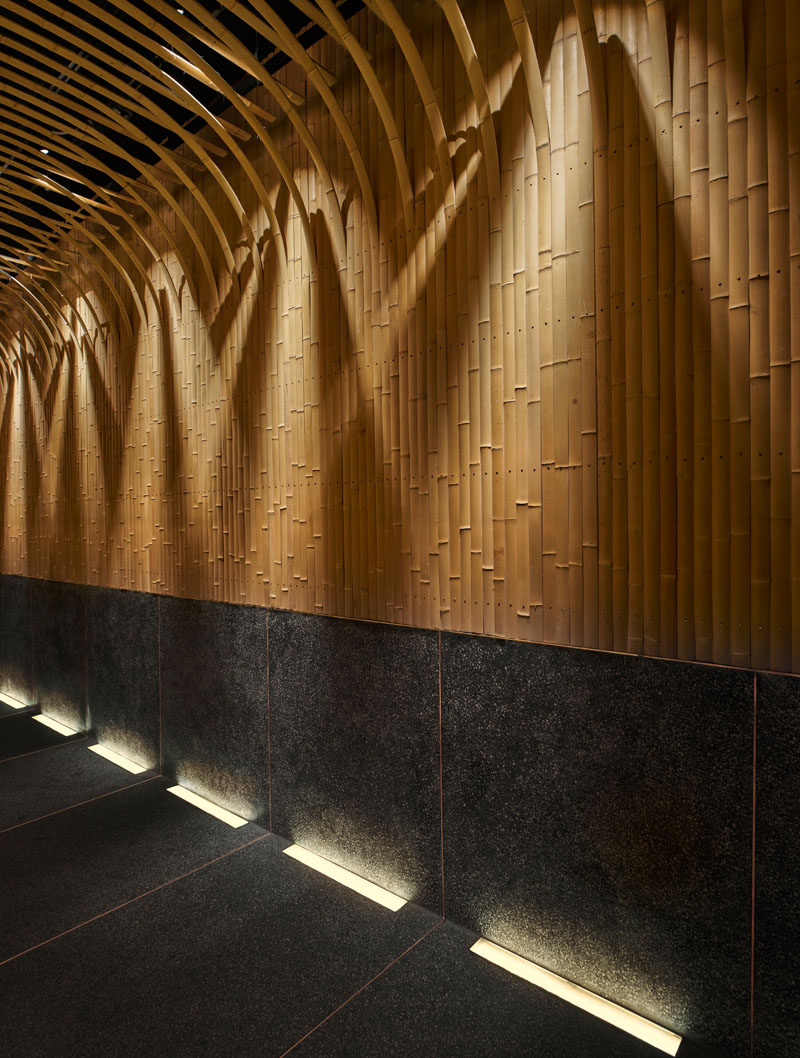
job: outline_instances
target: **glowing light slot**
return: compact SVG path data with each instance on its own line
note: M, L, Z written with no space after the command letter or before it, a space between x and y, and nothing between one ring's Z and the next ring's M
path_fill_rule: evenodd
M124 769L133 774L140 774L148 769L100 744L88 746L89 750L93 752L119 767Z
M248 821L223 808L180 785L167 788L169 792L220 820L233 828L237 828L246 825Z
M43 714L36 714L32 719L60 734L64 736L69 736L77 734L75 730L50 717Z
M365 879L298 845L292 845L282 851L294 859L368 898L395 912L405 905L407 901L376 884Z
M24 709L29 707L26 704L4 693L0 693L0 701L14 709Z
M682 1041L682 1037L633 1012L628 1010L517 955L481 937L470 949L474 953L538 987L607 1022L669 1055L675 1056Z

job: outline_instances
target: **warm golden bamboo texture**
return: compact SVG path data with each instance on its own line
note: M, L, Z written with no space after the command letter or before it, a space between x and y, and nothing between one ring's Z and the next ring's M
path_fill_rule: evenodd
M7 572L533 640L800 671L800 18L790 0L442 0L438 3L372 0L346 29L329 2L317 4L330 36L310 51L325 73L299 52L277 80L225 114L227 123L179 151L184 180L165 162L115 205L63 238L60 271L30 268L17 289L6 283L0 332L8 366L0 438L4 464L2 567ZM118 239L100 224L115 217Z

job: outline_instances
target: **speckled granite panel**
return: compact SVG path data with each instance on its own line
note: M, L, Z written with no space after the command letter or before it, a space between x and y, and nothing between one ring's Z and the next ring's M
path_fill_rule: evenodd
M168 598L161 598L161 645L160 649L163 757L164 773L224 807L262 825L268 824L267 610L254 607Z
M756 1058L786 1058L790 1055L800 1055L800 1008L798 1004L797 983L800 978L800 844L797 833L800 817L800 677L758 674L757 725L755 961L755 1024Z
M158 614L159 600L155 595L100 588L89 588L88 645L88 699L89 723L99 742L149 768L159 768Z
M396 892L436 910L441 907L438 682L438 644L437 633L270 610L270 686L272 753L273 829Z
M5 693L26 704L34 703L32 665L32 637L30 600L31 582L28 578L9 575L0 575L0 692Z
M75 729L84 730L87 726L86 693L86 654L88 589L82 585L40 580L31 580L31 606L32 612L34 693L41 710Z
M676 1030L740 1056L748 1047L751 869L751 783L753 676L739 671L448 634L443 643L445 870L448 917Z

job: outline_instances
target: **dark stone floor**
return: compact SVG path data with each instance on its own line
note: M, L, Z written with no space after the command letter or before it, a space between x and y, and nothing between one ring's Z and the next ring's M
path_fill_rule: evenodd
M150 773L132 776L87 751L88 739L29 755L24 781L20 758L0 762L0 880L0 1038L5 1058L97 1058L109 1056L303 1056L545 1056L557 1058L644 1058L659 1052L489 964L468 951L476 936L412 903L393 913L281 854L287 842L250 824L235 830L167 793L168 782Z

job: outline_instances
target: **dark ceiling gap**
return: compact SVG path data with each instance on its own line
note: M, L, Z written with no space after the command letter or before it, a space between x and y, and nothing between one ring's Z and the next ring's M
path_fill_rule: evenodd
M93 118L76 114L84 122L110 139L140 164L138 170L122 158L82 137L79 130L52 128L45 148L51 165L42 165L43 175L91 201L99 201L89 184L81 184L78 175L110 193L120 192L127 181L138 179L159 160L147 141L174 151L185 142L180 134L126 107L123 99L110 101L101 77L85 65L96 65L128 84L132 95L139 93L154 102L189 134L196 134L208 126L205 119L151 86L143 64L141 82L125 68L116 68L108 43L91 37L82 22L123 41L127 48L164 70L214 116L222 116L231 106L226 96L155 53L147 51L141 42L122 35L75 0L62 0L63 17L51 16L34 0L17 0L32 15L28 17L7 9L3 13L17 24L16 31L3 29L3 46L6 54L36 67L35 59L17 49L37 47L26 34L38 33L59 42L59 34L71 33L108 54L106 58L78 48L68 60L53 52L43 55L36 79L53 95L62 97L65 116L74 111L67 87L71 84L92 99L109 105L144 134L137 139L105 124L102 113ZM5 185L0 206L7 215L15 215L14 200L24 201L17 187L34 191L41 203L41 219L35 226L38 238L55 243L62 235L63 218L56 211L66 204L76 218L86 217L86 209L63 193L26 181L26 176L13 168L0 167L0 180ZM286 54L217 0L197 0L229 32L233 34L271 75L291 61ZM248 95L260 82L193 35L192 26L202 27L187 14L168 25L170 32L184 40L239 95ZM273 0L270 6L295 35L305 50L323 38L326 33L288 0ZM97 7L156 43L166 43L145 21L166 25L159 11L144 2L140 3L141 23L112 3L97 0ZM41 114L40 123L48 128L55 122L38 97L26 94L0 68L0 105L8 103L8 97L24 98L25 105ZM15 242L34 227L29 216L16 212L17 223L4 223L5 237ZM364 7L363 0L335 0L345 20ZM75 146L97 158L101 168L95 168L70 154ZM78 176L70 177L53 172L60 161ZM22 117L16 124L5 120L6 132L19 135ZM0 151L7 157L20 148L9 142ZM33 147L24 164L35 169L37 162ZM135 57L125 55L120 62L136 68ZM81 77L96 82L96 89L78 81ZM48 15L44 29L33 18ZM9 282L8 275L0 275L0 285ZM61 73L52 68L63 62ZM108 174L117 174L119 182Z

